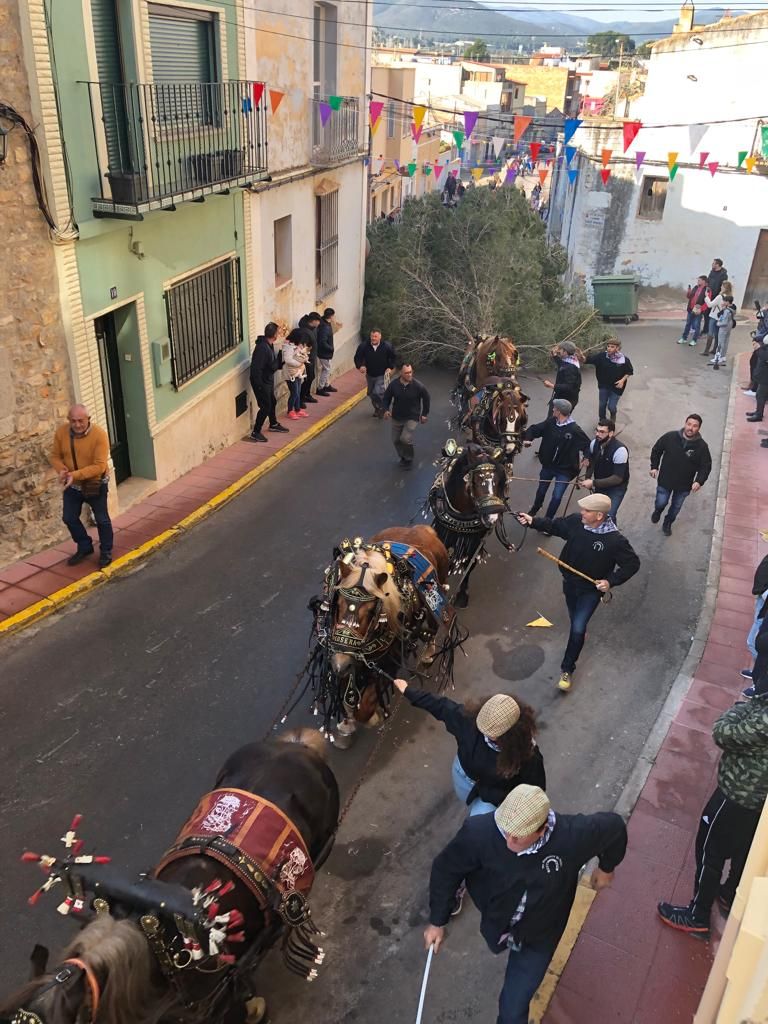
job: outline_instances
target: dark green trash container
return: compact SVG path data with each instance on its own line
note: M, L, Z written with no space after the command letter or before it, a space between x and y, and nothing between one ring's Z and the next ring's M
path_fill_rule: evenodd
M619 275L615 276L599 276L591 278L594 295L594 305L599 311L605 321L614 320L622 320L627 323L638 319L638 283L634 275Z

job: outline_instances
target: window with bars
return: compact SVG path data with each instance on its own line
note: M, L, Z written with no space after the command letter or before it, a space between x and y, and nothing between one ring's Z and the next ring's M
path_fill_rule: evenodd
M242 314L240 284L240 262L238 258L230 258L196 273L172 286L165 293L174 387L179 387L206 369L242 342Z
M338 201L339 193L338 189L316 197L316 274L317 300L323 299L338 288Z
M643 180L637 214L637 218L657 221L662 220L666 199L668 182L667 178L645 176Z

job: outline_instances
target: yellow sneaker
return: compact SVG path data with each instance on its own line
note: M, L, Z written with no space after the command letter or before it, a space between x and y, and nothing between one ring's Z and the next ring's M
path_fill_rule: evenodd
M571 678L570 673L566 671L562 671L560 678L558 681L558 687L561 691L568 692L571 688Z

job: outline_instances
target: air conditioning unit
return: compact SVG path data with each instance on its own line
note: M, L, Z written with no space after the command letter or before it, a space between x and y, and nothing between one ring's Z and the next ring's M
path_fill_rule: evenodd
M152 342L152 352L155 380L156 386L161 386L172 383L171 343L169 338L165 337Z

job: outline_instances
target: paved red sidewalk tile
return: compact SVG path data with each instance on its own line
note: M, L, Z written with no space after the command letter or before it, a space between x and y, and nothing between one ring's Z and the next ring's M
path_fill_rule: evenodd
M712 918L713 939L706 943L665 927L656 915L656 902L663 900L686 904L691 897L695 868L694 840L701 811L715 785L719 752L710 735L715 719L738 699L745 682L738 670L752 663L744 643L755 613L751 588L755 567L768 550L758 531L768 527L768 512L762 513L768 497L768 477L755 430L744 423L744 412L754 406L737 390L718 593L708 639L689 688L668 731L628 823L629 843L627 857L617 870L613 887L595 898L544 1018L545 1024L690 1024L700 999L724 922L716 910ZM732 386L744 379L747 356L742 355Z
M268 444L256 444L241 440L220 452L166 486L159 489L115 518L113 525L115 532L114 557L126 554L178 523L217 494L284 448L361 390L360 374L353 370L334 380L338 392L311 406L311 416L291 423L287 434L269 434ZM73 542L65 540L0 570L0 622L74 582L98 570L97 554L74 567L65 563L74 550ZM88 532L97 543L97 531L91 527Z

